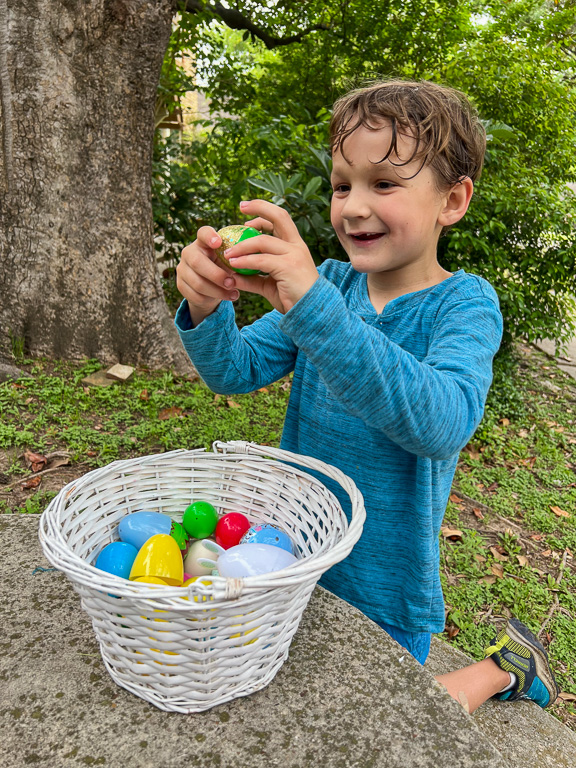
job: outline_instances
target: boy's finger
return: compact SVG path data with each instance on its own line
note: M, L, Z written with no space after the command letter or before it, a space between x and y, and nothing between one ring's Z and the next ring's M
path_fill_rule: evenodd
M282 254L286 252L286 244L280 239L271 235L264 234L252 237L235 244L225 251L225 257L227 260L230 255L235 257L257 254L262 254L267 253L277 255Z
M264 233L272 234L274 229L273 223L261 217L258 217L245 222L244 221L244 225L252 227Z
M178 273L178 277L177 286L180 293L188 299L198 303L201 298L205 298L223 300L236 298L238 293L235 279L231 277L227 277L220 283L210 279L189 268L183 268ZM222 275L222 269L218 272Z
M215 255L212 249L206 249L198 243L196 243L183 249L181 261L177 267L177 274L187 283L192 285L196 276L210 282L220 286L228 287L235 285L234 280L234 273L228 265L220 261ZM230 279L233 283L227 283Z
M222 241L216 230L212 227L208 226L202 226L197 233L197 241L203 246L212 250L219 247Z
M240 202L240 208L243 214L254 214L272 223L275 236L292 243L299 242L301 239L297 228L288 212L282 208L268 201L258 199L254 200Z

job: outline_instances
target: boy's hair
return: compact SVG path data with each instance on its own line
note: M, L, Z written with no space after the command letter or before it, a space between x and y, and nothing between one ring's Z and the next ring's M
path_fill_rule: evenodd
M486 146L486 133L475 109L464 94L452 88L424 81L390 80L376 82L366 87L354 90L336 101L330 125L330 146L332 153L339 151L344 155L343 146L346 138L362 125L369 130L380 130L382 123L391 124L392 140L382 161L397 153L398 135L407 135L416 139L411 157L394 164L402 166L421 158L422 164L418 172L425 166L431 166L439 189L448 189L464 177L468 177L474 182L480 177Z

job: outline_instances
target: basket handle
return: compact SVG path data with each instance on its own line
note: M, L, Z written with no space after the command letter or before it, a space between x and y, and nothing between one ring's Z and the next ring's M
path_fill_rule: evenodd
M215 441L212 447L214 451L220 453L239 453L273 458L285 462L293 463L319 472L336 480L347 493L352 503L353 515L359 501L363 509L363 498L355 483L351 479L335 466L309 456L295 453L282 449L261 445L246 441Z

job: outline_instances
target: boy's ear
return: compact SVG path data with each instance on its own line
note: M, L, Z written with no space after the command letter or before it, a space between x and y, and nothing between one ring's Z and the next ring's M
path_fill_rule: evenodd
M464 177L451 188L446 194L445 205L440 214L437 222L444 227L453 225L459 221L467 211L474 189L472 180L468 177Z

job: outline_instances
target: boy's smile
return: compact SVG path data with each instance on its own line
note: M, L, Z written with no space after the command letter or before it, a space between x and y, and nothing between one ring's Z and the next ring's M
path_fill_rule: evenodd
M418 157L406 162L414 152L414 140L409 136L399 134L397 143L399 155L393 154L382 162L393 136L389 124L383 124L379 129L372 131L362 125L346 138L343 147L345 158L339 150L333 156L331 222L355 270L368 274L368 286L371 299L377 308L396 296L435 285L450 276L437 262L437 243L443 227L455 221L447 221L445 216L452 190L439 192L433 170Z

